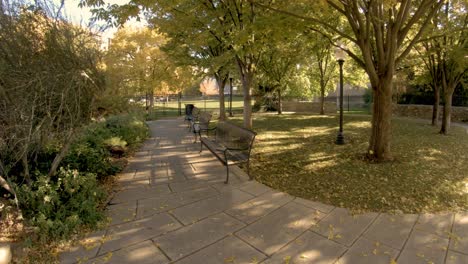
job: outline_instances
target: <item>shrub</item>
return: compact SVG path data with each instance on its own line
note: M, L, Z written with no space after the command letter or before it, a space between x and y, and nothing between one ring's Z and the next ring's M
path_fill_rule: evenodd
M113 165L110 159L111 156L109 152L102 142L97 145L87 141L80 140L73 145L68 155L63 159L63 164L73 169L75 169L81 172L92 173L96 174L98 178L114 174L119 171L119 168Z
M117 147L124 153L129 148L133 148L141 142L147 137L148 131L147 127L143 121L143 116L137 115L130 115L111 116L106 121L93 124L87 127L82 134L71 147L69 154L64 159L63 164L81 172L95 173L98 178L114 174L122 168L113 165L111 161L111 151Z
M99 207L105 197L105 193L98 185L95 174L89 173L84 174L74 170L61 168L55 177L51 177L42 174L36 175L36 180L30 186L25 184L17 188L19 200L24 215L37 229L37 233L39 240L44 241L51 239L58 239L67 238L76 231L78 227L83 226L93 227L103 218L103 214Z
M111 135L115 137L119 137L126 142L131 146L139 143L143 141L147 137L148 133L147 127L144 122L144 116L135 114L129 114L127 115L111 116L106 120L105 125L106 129L110 131Z

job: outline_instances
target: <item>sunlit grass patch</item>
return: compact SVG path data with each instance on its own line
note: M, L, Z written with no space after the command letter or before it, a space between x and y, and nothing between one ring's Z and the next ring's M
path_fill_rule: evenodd
M370 132L370 116L345 116L344 130L346 145L340 146L335 144L338 127L338 116L274 115L269 114L254 116L254 129L258 134L254 147L251 165L251 172L260 182L293 195L355 210L376 211L430 212L468 210L468 134L461 128L453 127L451 135L445 136L438 134L438 128L405 120L394 120L392 124L392 152L396 160L380 164L371 163L364 158L367 149Z

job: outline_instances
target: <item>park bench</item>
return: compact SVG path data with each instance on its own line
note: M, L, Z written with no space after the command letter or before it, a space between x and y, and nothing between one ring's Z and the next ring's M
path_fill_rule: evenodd
M194 144L197 140L197 133L200 139L201 137L201 133L204 132L208 132L209 130L209 126L212 116L210 113L206 112L200 112L196 120L192 120L191 123L192 130L195 135L195 140Z
M213 153L224 166L226 166L226 179L225 183L227 184L229 180L229 165L243 163L247 163L247 173L252 180L249 169L250 165L250 157L251 151L256 134L255 132L238 126L232 123L225 121L219 121L216 127L207 129L207 137L200 137L200 154L202 151L204 146ZM213 131L212 133L208 133L208 131Z

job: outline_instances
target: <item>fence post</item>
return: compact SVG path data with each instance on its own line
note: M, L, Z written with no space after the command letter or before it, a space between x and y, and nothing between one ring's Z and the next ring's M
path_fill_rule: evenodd
M232 79L234 78L229 78L230 82L230 93L229 108L229 116L231 117L233 116L232 109L232 95L233 97L232 92L233 94Z
M178 94L178 104L179 116L183 115L182 114L181 105L181 100L182 94L180 91Z

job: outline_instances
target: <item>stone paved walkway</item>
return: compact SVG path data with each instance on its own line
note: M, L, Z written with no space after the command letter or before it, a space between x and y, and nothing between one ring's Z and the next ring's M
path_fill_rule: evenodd
M371 213L351 216L348 210L298 198L276 191L254 181L249 181L241 170L235 168L229 185L224 184L225 168L206 150L200 155L196 144L181 119L153 121L149 124L152 136L136 154L119 178L123 190L116 194L108 208L108 214L113 220L108 228L88 236L86 242L59 256L62 263L161 263L194 264L239 263L386 263L412 264L423 263L468 263L468 213L431 215L395 215Z

